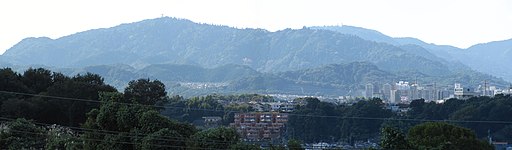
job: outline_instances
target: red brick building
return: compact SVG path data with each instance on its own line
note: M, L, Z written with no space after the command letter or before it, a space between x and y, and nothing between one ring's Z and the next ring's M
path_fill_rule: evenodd
M235 128L244 140L249 141L270 141L279 140L285 134L286 124L288 120L288 114L284 113L274 112L251 112L249 113L236 113L234 117L234 123L231 123L230 126Z

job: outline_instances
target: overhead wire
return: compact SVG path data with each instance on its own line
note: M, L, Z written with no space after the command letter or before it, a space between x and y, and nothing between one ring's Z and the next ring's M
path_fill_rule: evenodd
M82 136L81 140L92 141L105 142L121 144L139 145L140 145L140 143L130 142L116 141L112 141L100 139L83 138ZM148 144L148 145L161 147L176 148L186 148L201 149L216 150L220 150L222 149L210 148L193 147L185 146L168 145L156 144ZM41 135L45 136L47 134L42 133L27 131L18 130L12 129L7 130L13 132L30 134L37 135Z
M403 121L426 122L440 122L463 123L477 123L500 124L512 124L512 121L487 120L460 120L442 119L444 120L436 119L422 119L400 118L394 118L388 117L390 118L368 117L360 117L340 116L318 115L299 114L291 113L287 113L288 116L309 117L325 118L348 119L370 120L393 121ZM219 112L238 113L242 113L242 111L226 110L217 109L197 108L182 107L170 106L164 106L148 105L132 103L114 102L110 102L115 104L135 106L140 106L160 108L169 109L180 109L191 110L206 111ZM73 98L54 96L35 94L16 92L4 91L0 91L1 93L30 96L39 97L58 99L64 100L81 101L85 102L102 103L108 103L104 101L85 99Z
M426 122L439 122L462 123L476 123L499 124L512 124L512 121L482 120L451 120L447 119L443 120L429 119L419 119L397 118L390 118L368 117L360 117L340 116L318 115L297 114L291 113L286 114L289 116L305 117L322 118L348 119L363 120L369 120L392 121L403 121ZM241 111L228 110L218 109L196 108L182 107L170 106L166 105L162 106L148 105L132 103L112 102L108 102L114 104L134 106L142 106L159 108L170 109L180 109L202 111L221 112L236 113L240 113ZM62 100L80 101L84 102L103 103L108 103L103 101L87 99L73 98L56 96L52 96L37 94L26 93L5 91L0 91L0 93L20 95L48 98ZM129 132L123 132L104 130L100 130L90 129L75 127L69 127L67 128L78 130L82 130L79 132L95 131L99 132L103 132L104 135L109 134L129 134L120 136L132 137ZM174 142L185 142L185 138L180 139L180 138L169 139L165 136L155 136L154 140L160 140ZM221 143L226 141L210 141L216 143ZM85 139L88 140L92 140L103 141L97 139ZM5 117L0 117L0 119L5 119ZM86 129L88 131L82 131ZM7 119L12 119L11 117ZM139 135L144 135L143 133ZM127 142L123 144L128 144Z
M159 137L154 139L165 141L176 141L187 142L188 138L183 137L163 136L156 136L151 134L137 133L128 132L116 131L107 130L93 129L77 127L72 127L68 126L58 125L58 126L72 129L77 132L83 133L90 132L97 132L91 134L111 135L115 135L124 137L135 138L142 138L146 136L150 136ZM206 143L230 143L226 141L214 140L209 140L207 141L201 141L199 142ZM45 126L51 126L56 124L49 124L36 122L32 122L35 124ZM12 121L17 120L13 118L0 117L0 119ZM128 135L123 135L123 134L127 134Z

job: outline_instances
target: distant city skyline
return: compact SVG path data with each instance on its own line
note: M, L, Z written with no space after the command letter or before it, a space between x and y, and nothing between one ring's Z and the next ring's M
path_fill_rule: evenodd
M390 0L386 1L372 0L321 0L317 1L297 0L290 1L286 0L273 1L269 0L219 0L215 1L197 0L161 0L139 1L130 0L120 1L79 0L75 1L57 0L38 1L34 0L22 0L18 1L0 1L0 18L2 22L0 29L0 54L21 40L28 37L49 37L54 39L75 33L92 29L112 27L123 23L127 23L166 16L188 19L195 22L225 25L240 28L261 28L273 31L289 28L297 29L306 26L339 25L351 25L376 30L392 37L412 37L420 39L426 42L441 45L450 45L462 48L466 48L475 44L508 39L512 39L512 1L502 0L454 0L450 1L434 0L427 1L409 0Z

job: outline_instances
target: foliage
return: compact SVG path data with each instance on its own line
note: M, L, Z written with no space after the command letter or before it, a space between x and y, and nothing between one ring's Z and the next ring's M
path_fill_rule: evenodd
M304 148L302 148L301 143L300 141L293 139L289 139L287 145L289 150L304 150Z
M165 105L168 108L161 113L165 116L185 122L193 123L204 119L201 117L211 116L215 116L222 117L224 125L228 125L234 118L234 112L247 112L255 110L250 106L249 107L248 102L270 102L274 100L272 97L263 95L253 94L229 95L223 95L213 94L205 96L197 97L193 97L186 99L180 97L176 97L170 98L170 102ZM222 105L228 103L228 105Z
M148 79L138 79L140 80L136 80L130 81L124 91L124 98L128 100L129 101L133 101L139 104L148 105L152 105L159 104L163 103L166 99L167 93L165 90L165 85L161 82L157 80L151 81Z
M19 74L15 72L10 68L3 68L1 69L0 70L0 86L1 84L0 89L2 91L21 92L29 92L30 90L22 81L23 77ZM4 98L9 95L7 95L1 94L2 98ZM13 97L12 95L9 97Z
M252 144L248 144L241 142L236 143L238 144L234 144L229 147L229 150L260 150L260 147L256 145Z
M45 147L45 140L47 135L44 130L44 129L27 120L20 118L6 124L2 124L0 130L0 147L5 148L12 150L25 149L41 149Z
M289 134L294 138L302 140L308 143L324 141L336 141L342 138L350 142L357 140L362 140L378 136L379 130L383 121L358 119L351 119L354 118L362 118L366 117L375 118L387 118L392 116L392 113L388 110L384 109L384 105L380 99L365 100L357 102L351 106L336 105L326 102L322 102L315 98L306 98L306 105L302 106L297 106L296 109L290 117L289 122ZM341 116L339 117L310 117L312 116Z
M65 149L69 150L74 149L82 149L83 145L82 146L83 142L79 139L78 134L69 128L64 127L56 125L52 125L48 127L47 132L47 136L45 149L60 149L64 150Z
M24 95L11 93L0 93L1 115L14 118L24 118L33 119L39 122L48 123L54 123L64 125L77 126L85 121L85 113L99 106L97 103L78 100L67 100L60 98L36 97L25 94L39 94L45 96L49 96L64 97L74 99L98 100L98 93L102 91L116 91L113 87L105 84L100 76L88 73L84 75L78 75L70 77L41 68L34 69L30 68L21 75L15 73L10 69L5 69L0 69L0 76L3 76L0 82L0 90L23 93Z
M399 129L391 127L383 127L381 131L381 137L380 146L382 149L397 150L403 150L412 149L412 147L406 139L406 137Z
M354 142L351 140L362 140L371 138L377 136L380 130L381 125L383 124L383 120L375 120L363 119L366 118L389 118L393 115L391 111L387 109L385 109L382 100L375 98L375 99L360 101L354 104L350 107L346 107L342 110L348 119L343 119L343 122L341 124L341 137L349 139L349 142ZM351 117L358 118L363 118L361 119L350 119Z
M198 132L192 136L190 140L187 145L190 149L228 149L230 146L235 144L239 142L239 136L235 129L231 128L221 127L218 128L208 129L204 131Z
M71 77L40 68L27 70L23 75L14 72L10 69L0 69L0 90L44 95L39 97L8 93L0 93L0 116L11 118L28 118L41 123L74 126L82 125L88 131L79 135L68 128L59 126L44 128L36 126L29 121L19 119L1 126L0 143L2 148L6 147L11 149L28 148L65 149L146 149L191 148L252 149L256 146L239 143L237 132L233 129L221 128L211 129L199 132L193 125L169 119L165 116L183 121L192 122L206 116L222 116L225 124L231 122L235 111L254 111L249 105L239 103L246 102L274 102L272 97L254 94L230 95L210 95L185 99L179 96L167 97L164 84L156 80L142 79L131 82L125 93L119 93L111 86L104 83L101 76L90 73ZM387 110L380 99L362 100L350 105L337 105L321 101L315 98L303 98L296 101L305 101L306 105L299 105L289 119L287 132L290 137L309 143L323 141L346 141L367 140L379 136L379 127L393 123L379 120L367 120L363 118L391 118L448 120L512 121L509 116L512 112L512 99L510 95L497 95L493 97L477 97L465 100L450 99L441 104L415 99L410 105L410 111L396 115ZM454 148L465 146L487 148L486 144L474 139L487 136L488 131L496 141L507 141L512 127L506 124L488 124L467 122L457 124L474 130L476 134L469 130L447 125L425 125L411 129L406 139L412 145L424 145L418 148ZM380 132L383 137L382 147L393 149L396 143L403 142L403 134L396 130L383 128ZM167 101L168 109L161 114L154 106ZM437 147L428 142L450 141ZM406 129L415 123L398 123ZM440 136L432 141L423 139L430 136ZM297 145L296 141L290 141L289 145ZM70 97L66 100L54 97ZM449 132L450 136L440 134ZM432 132L426 135L424 131ZM460 140L453 140L455 136ZM272 147L278 149L284 147ZM24 132L14 132L19 130Z
M420 149L472 149L479 150L488 149L488 150L495 149L488 143L483 141L479 141L471 130L446 123L434 122L429 123L425 123L415 126L409 130L407 138L410 143Z
M322 66L317 68L305 69L301 70L284 72L280 74L281 77L295 81L303 83L321 84L330 85L335 85L338 87L348 89L358 89L362 86L368 83L378 83L382 84L387 83L391 83L393 78L397 78L396 76L380 69L376 66L368 62L353 62L355 63L339 64L333 64Z
M186 149L185 144L186 146L186 137L174 130L170 130L169 128L164 128L160 130L150 134L142 139L141 150L159 150L174 149L178 150L182 149Z
M27 86L34 91L31 92L36 93L38 93L46 91L48 87L50 87L53 83L52 74L50 70L47 70L42 68L32 69L34 68L30 68L24 72L22 80L23 84L27 85Z
M134 149L138 148L143 149L156 149L177 148L185 148L185 140L196 132L196 128L190 125L173 121L159 114L153 107L142 105L128 105L117 102L123 99L123 94L119 93L102 93L100 99L104 102L99 109L94 109L88 113L88 118L82 127L89 129L83 136L85 142L84 149ZM111 131L104 133L101 131ZM178 141L174 138L180 138ZM91 140L85 140L86 139L93 139Z
M340 131L337 125L339 120L335 118L310 117L311 115L318 116L337 116L341 115L341 111L337 110L335 104L320 101L316 98L304 98L307 104L303 106L298 106L292 114L294 115L289 115L289 120L288 124L291 137L297 139L304 141L308 143L312 142L316 142L324 140L333 140L330 138L338 138L340 135Z
M509 115L512 114L512 97L509 95L497 95L494 97L476 97L466 100L450 99L441 104L437 104L432 102L426 103L422 100L414 100L410 105L411 110L407 114L407 118L422 119L449 120L474 121L476 120L481 121L512 121ZM476 135L481 138L487 137L489 130L494 140L501 141L510 141L510 139L505 136L509 134L502 131L506 130L507 125L505 124L485 123L487 124L479 123L459 123L459 125L469 128L475 131Z
M281 145L277 145L269 144L269 148L267 149L272 150L286 150L286 148L285 147Z

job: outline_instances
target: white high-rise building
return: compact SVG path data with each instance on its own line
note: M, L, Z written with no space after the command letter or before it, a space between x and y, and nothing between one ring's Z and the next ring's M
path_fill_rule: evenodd
M384 100L385 100L389 101L391 97L390 98L391 94L392 86L389 84L387 83L383 85L382 91Z
M394 104L402 102L401 101L401 91L399 90L391 90L390 95L390 97L389 102Z
M369 99L373 98L374 88L373 84L369 83L367 84L366 85L365 92L365 96L368 100Z

